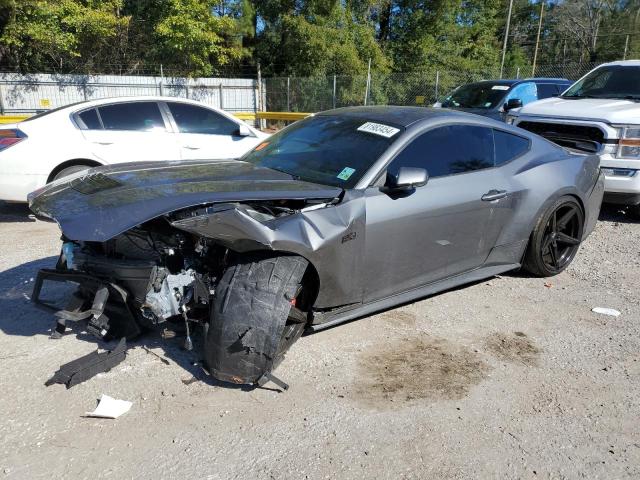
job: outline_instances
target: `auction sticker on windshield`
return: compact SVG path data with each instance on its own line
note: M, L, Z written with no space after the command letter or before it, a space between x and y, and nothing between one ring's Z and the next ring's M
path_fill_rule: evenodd
M338 178L345 181L348 180L355 171L356 170L350 167L346 167L337 175L337 179Z
M372 122L367 122L356 129L359 131L370 133L388 138L393 136L400 131L400 129L386 125Z
M494 85L493 87L492 85L492 90L502 90L504 91L509 90L510 87L505 85Z

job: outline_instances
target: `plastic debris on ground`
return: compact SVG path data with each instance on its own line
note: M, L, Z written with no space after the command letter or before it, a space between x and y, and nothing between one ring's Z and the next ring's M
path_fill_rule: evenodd
M115 399L105 394L102 394L94 411L85 413L85 416L90 417L113 419L117 418L130 410L132 402L124 400Z
M592 309L592 312L616 317L620 315L622 313L617 310L610 308L600 307L596 307Z

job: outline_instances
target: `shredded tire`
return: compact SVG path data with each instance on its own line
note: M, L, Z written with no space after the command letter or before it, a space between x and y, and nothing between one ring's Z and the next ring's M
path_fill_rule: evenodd
M210 374L217 379L238 384L254 384L266 373L270 372L279 364L288 348L301 335L304 325L292 328L287 322L292 308L292 301L299 290L303 276L308 265L307 259L297 256L282 255L244 254L233 259L221 278L214 295L210 321L205 344L205 358Z

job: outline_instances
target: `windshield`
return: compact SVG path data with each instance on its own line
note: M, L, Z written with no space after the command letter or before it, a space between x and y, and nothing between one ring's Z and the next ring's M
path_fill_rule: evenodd
M615 65L599 67L577 82L562 95L563 98L599 98L640 100L640 66L636 65L632 66Z
M473 83L465 85L459 87L446 97L442 102L442 107L449 108L472 108L491 109L502 103L502 100L505 96L506 92L510 89L509 85L496 83L482 82L480 83Z
M341 116L322 116L313 117L297 122L266 140L244 156L242 160L261 166L287 173L300 180L344 188L353 188L363 175L399 135L402 129L397 126Z

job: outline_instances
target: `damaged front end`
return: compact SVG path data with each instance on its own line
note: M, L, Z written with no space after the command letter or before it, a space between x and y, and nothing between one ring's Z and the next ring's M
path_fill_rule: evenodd
M301 334L311 317L313 303L317 297L319 282L317 270L301 255L313 256L329 245L320 220L335 224L329 233L337 237L356 224L353 213L338 212L339 197L318 199L295 199L216 203L183 209L151 219L105 241L63 239L63 247L56 268L39 271L32 300L43 307L54 308L40 297L46 282L71 282L79 286L65 309L56 311L57 322L54 336L62 335L69 322L86 321L87 331L104 340L136 337L146 330L168 322L183 325L186 333L184 347L192 349L191 332L199 325L206 333L204 354L211 374L218 379L238 383L263 383L267 380L278 381L271 374L286 350ZM248 318L244 320L229 320L229 309L216 295L222 280L226 300L237 293L231 290L224 273L248 263L262 269L275 254L303 259L297 263L275 262L271 274L286 278L291 285L285 284L266 301L274 307L269 314L252 307L257 312L231 313ZM269 287L258 286L254 291L245 290L250 302L262 299ZM321 210L335 210L329 215L316 215ZM265 315L278 315L278 320L264 319ZM251 360L256 355L263 360Z

